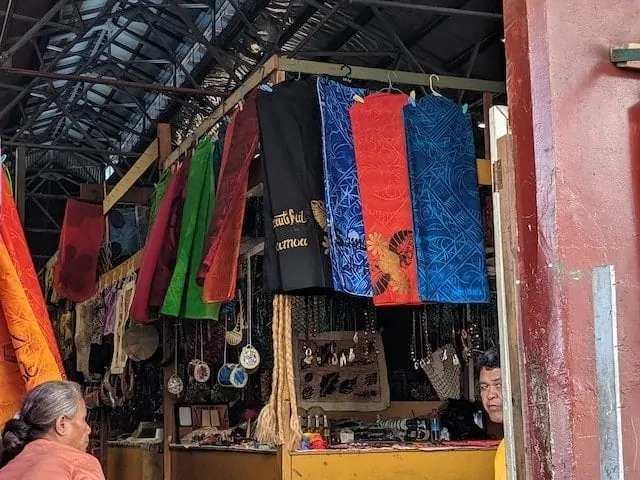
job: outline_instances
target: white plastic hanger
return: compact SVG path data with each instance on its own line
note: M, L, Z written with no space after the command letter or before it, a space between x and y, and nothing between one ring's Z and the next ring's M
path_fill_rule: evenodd
M431 92L434 96L441 97L442 95L434 89L433 82L434 76L437 82L441 81L440 80L438 75L436 74L431 74L429 78L429 87Z

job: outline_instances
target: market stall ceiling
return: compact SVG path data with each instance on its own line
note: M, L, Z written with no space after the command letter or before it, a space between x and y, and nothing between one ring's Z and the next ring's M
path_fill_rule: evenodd
M156 123L163 121L172 123L175 142L180 142L263 60L275 53L320 61L504 81L505 72L501 0L199 0L0 0L0 137L6 150L21 144L27 146L27 204L28 210L61 210L48 204L63 201L57 196L78 195L78 183L103 181L106 167L113 168L115 181L155 136ZM39 266L56 248L60 217L39 215L37 219L28 219L29 240ZM38 70L53 74L92 76L90 83L76 77L38 78L15 69ZM153 91L153 85L204 90L199 95ZM481 96L476 92L444 92L469 103L479 103ZM100 84L100 77L117 83L108 85ZM142 181L151 184L153 172Z

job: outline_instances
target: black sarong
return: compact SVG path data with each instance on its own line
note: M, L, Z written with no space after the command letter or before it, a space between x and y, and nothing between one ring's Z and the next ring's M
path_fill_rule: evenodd
M273 87L273 92L260 91L257 102L262 144L264 181L265 257L264 268L267 288L271 291L288 292L305 289L330 288L332 284L328 246L322 164L321 122L315 79L284 82Z

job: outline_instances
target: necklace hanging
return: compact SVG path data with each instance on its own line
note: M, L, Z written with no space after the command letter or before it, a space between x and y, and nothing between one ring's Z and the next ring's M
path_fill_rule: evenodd
M194 367L194 377L196 382L200 383L204 383L208 381L211 375L211 371L210 368L206 362L204 362L203 341L203 330L202 323L200 320L199 325L200 347L200 357L197 363Z
M179 396L182 392L184 388L184 384L182 380L178 374L178 332L179 326L177 322L174 326L175 327L174 344L174 372L171 376L168 381L167 388L170 393L174 395Z
M257 369L260 364L261 358L259 353L252 344L252 270L251 259L249 256L247 263L247 326L247 345L242 348L239 358L239 363L249 372Z
M376 357L379 355L379 350L377 346L377 316L376 312L375 307L372 302L368 301L368 308L365 309L365 335L369 335L368 344L365 350L369 353L373 351Z
M240 344L242 340L243 336L242 332L242 328L244 321L244 312L242 302L242 297L241 292L242 291L238 290L239 313L236 317L235 307L233 310L233 314L235 318L235 324L233 330L226 331L225 338L227 344L231 346L236 346Z
M412 321L412 335L410 349L410 357L413 364L415 370L418 370L419 364L417 357L417 353L416 324L416 313L414 310Z
M428 321L427 306L425 305L422 312L421 317L421 333L424 337L425 351L425 360L427 365L431 364L433 352L431 342L430 344Z

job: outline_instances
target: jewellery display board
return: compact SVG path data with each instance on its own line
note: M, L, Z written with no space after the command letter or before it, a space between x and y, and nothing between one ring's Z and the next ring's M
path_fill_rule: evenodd
M311 338L301 335L294 342L294 366L299 407L305 409L320 407L327 411L382 411L390 405L390 394L383 343L379 334L375 334L375 338L368 340L364 333L342 332L326 332ZM372 347L373 343L377 347L377 354Z

